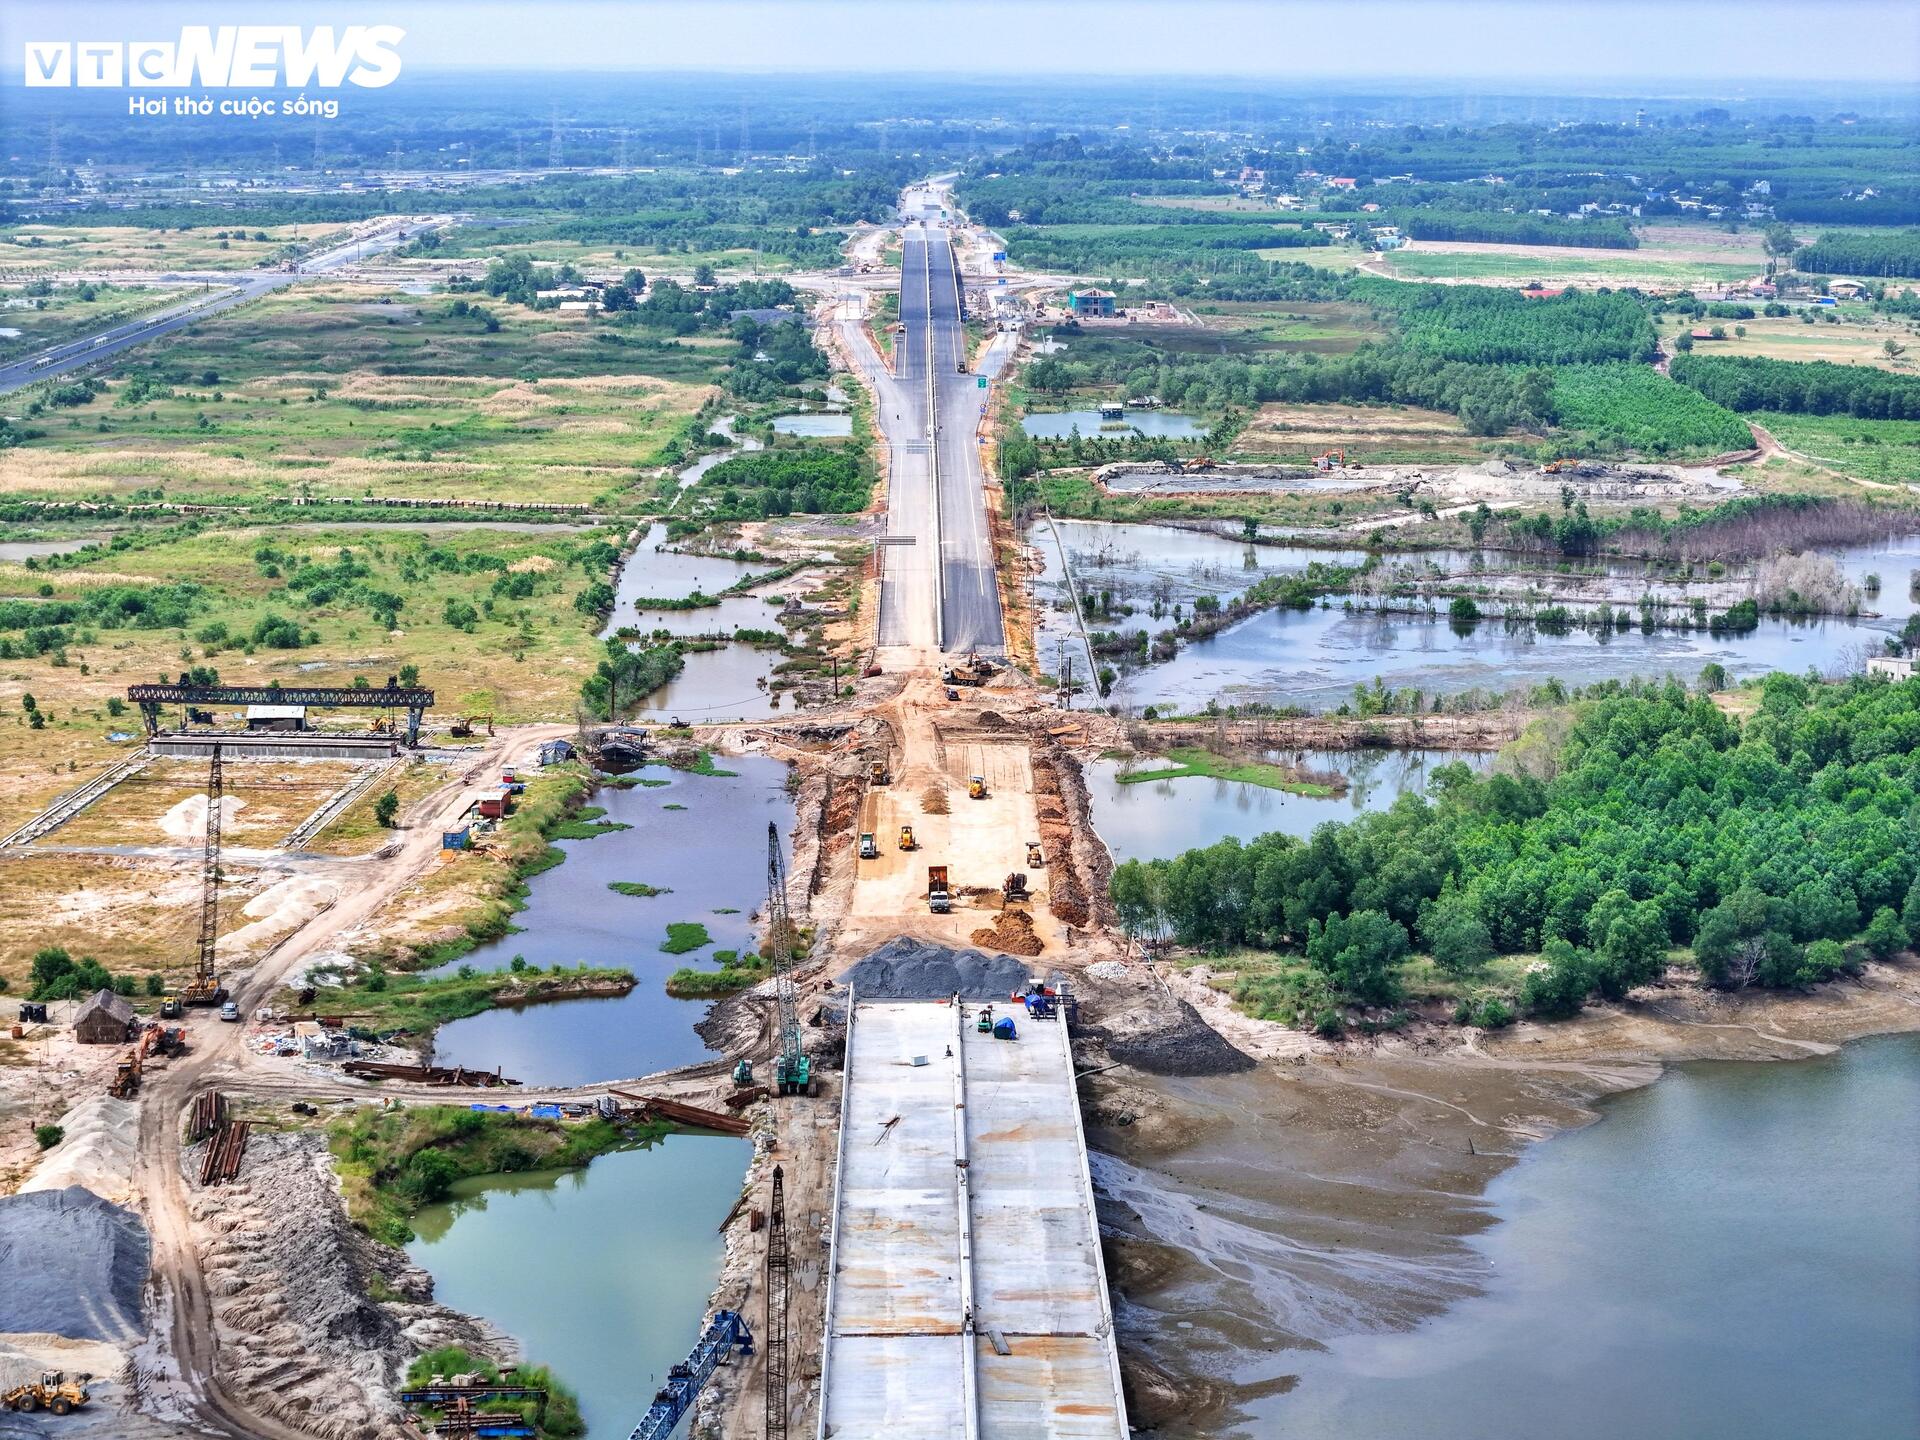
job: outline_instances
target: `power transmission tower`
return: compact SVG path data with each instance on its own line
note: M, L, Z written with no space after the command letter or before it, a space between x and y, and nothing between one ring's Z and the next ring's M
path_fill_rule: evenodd
M50 186L56 186L60 184L61 174L57 120L49 119L49 157L47 165L46 183Z
M743 102L740 109L740 120L739 141L740 160L743 165L750 155L750 143L749 114L747 105Z
M402 162L403 152L400 139L396 136L390 156L391 167L396 171L400 169Z
M314 170L322 169L322 130L321 123L316 118L313 140L312 163Z
M562 152L561 129L557 105L552 108L550 138L547 164L549 169L559 169L562 163Z
M515 151L514 169L523 171L525 167L524 154L524 135L516 134L514 138Z
M626 127L621 127L616 133L617 140L616 147L616 168L623 171L627 168L628 160L628 138L629 132Z
M783 1168L775 1165L769 1210L765 1295L767 1308L762 1340L766 1357L764 1409L766 1440L786 1440L788 1433L788 1316L790 1293L790 1265L784 1201Z

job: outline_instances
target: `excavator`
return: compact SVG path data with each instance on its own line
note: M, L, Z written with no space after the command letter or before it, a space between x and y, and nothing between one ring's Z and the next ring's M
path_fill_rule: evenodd
M1315 469L1319 471L1330 471L1337 468L1344 468L1346 464L1346 452L1341 449L1333 449L1324 452L1317 456L1314 461Z
M475 734L475 724L484 723L488 737L494 736L493 715L462 716L450 726L449 734L456 738L468 738Z

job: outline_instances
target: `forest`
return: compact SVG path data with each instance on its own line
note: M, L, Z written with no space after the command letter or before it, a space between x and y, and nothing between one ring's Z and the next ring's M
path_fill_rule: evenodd
M1920 918L1920 681L1855 680L1828 686L1777 673L1758 685L1756 712L1741 721L1677 682L1628 684L1539 722L1514 748L1516 762L1482 778L1460 764L1436 772L1426 797L1404 796L1387 811L1320 827L1305 841L1277 833L1117 867L1110 891L1125 928L1214 954L1244 948L1300 954L1350 1001L1387 1006L1400 998L1399 963L1417 948L1451 974L1470 977L1496 955L1541 955L1516 997L1533 1014L1568 1014L1595 994L1611 999L1658 978L1683 949L1709 985L1793 987L1823 980L1905 947Z
M1801 248L1793 255L1796 269L1817 273L1888 277L1920 277L1920 227L1891 232L1843 232L1823 234L1812 244Z
M1897 374L1864 365L1844 365L1823 361L1801 362L1763 358L1681 354L1674 357L1669 368L1673 379L1729 410L1821 415L1842 414L1874 419L1920 419L1920 378Z
M1735 415L1697 391L1678 384L1647 366L1615 365L1559 367L1554 372L1552 407L1558 424L1593 438L1593 448L1610 453L1630 452L1657 456L1745 450L1753 445L1751 431Z
M808 445L748 452L727 459L703 476L699 493L717 508L701 511L704 519L756 519L795 513L847 514L865 509L871 495L872 475L863 455L845 446Z

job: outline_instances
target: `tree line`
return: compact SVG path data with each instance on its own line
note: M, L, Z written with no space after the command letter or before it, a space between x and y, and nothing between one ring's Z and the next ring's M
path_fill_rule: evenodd
M1892 277L1920 277L1920 227L1888 232L1852 231L1823 234L1815 242L1800 249L1794 254L1794 267L1799 270L1820 273Z
M1864 365L1843 365L1825 361L1799 362L1756 357L1704 356L1696 353L1675 355L1668 369L1673 379L1729 410L1822 415L1841 414L1874 419L1920 419L1920 378L1893 373Z

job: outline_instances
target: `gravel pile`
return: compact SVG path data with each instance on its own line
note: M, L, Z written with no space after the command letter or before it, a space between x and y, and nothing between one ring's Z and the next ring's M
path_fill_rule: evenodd
M880 947L839 976L839 983L852 985L858 999L938 1000L957 994L968 998L999 997L1023 990L1031 975L1029 965L1010 956L990 956L975 950L959 950L900 936Z
M1256 1062L1226 1040L1206 1022L1189 1002L1179 999L1172 1014L1158 1017L1160 1023L1122 1033L1109 1029L1101 1033L1108 1056L1112 1060L1150 1074L1166 1076L1207 1076L1234 1073L1254 1069Z
M144 1331L142 1299L150 1262L150 1243L144 1224L132 1213L78 1186L0 1197L0 1329L0 1333L43 1333L78 1339L133 1343Z

